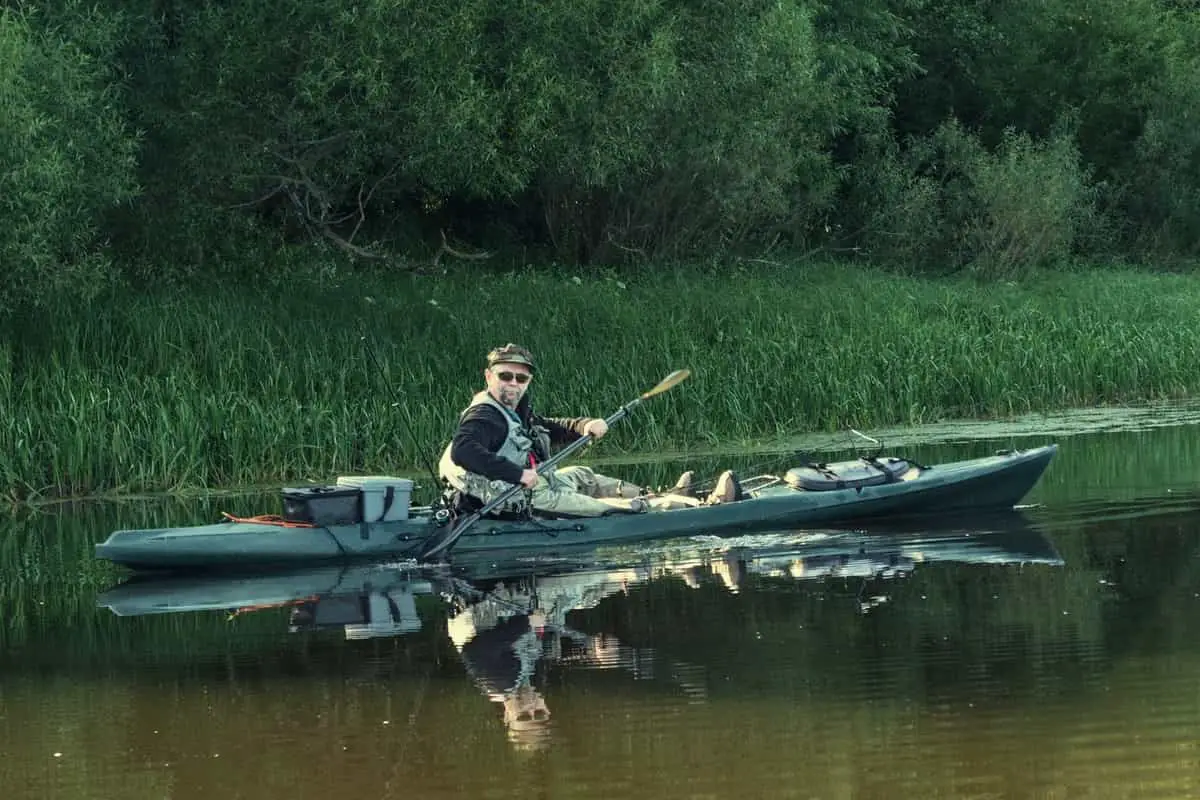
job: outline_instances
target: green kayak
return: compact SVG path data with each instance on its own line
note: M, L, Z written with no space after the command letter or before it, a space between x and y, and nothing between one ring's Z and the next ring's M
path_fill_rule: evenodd
M867 458L832 464L807 464L780 475L758 476L743 483L744 499L732 503L581 519L483 519L469 528L456 542L452 554L511 554L518 551L549 553L564 547L640 542L696 534L726 535L732 533L832 525L879 518L896 519L1013 508L1037 482L1058 449L1053 445L926 467L900 458ZM380 494L362 487L329 492L329 503L340 503L355 496L354 513L309 517L234 519L202 526L117 531L95 546L95 556L136 570L187 571L276 568L346 561L414 558L426 543L442 535L457 521L442 509L408 505L408 493L387 494L387 508L381 511ZM365 507L373 508L366 517L383 521L362 521Z

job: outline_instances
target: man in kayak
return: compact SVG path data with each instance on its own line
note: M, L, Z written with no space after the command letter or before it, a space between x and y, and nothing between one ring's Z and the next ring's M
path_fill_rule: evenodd
M536 466L550 457L551 445L565 445L586 434L598 440L608 432L607 423L600 418L549 418L534 414L527 392L536 370L532 353L520 345L510 343L488 352L484 374L486 386L460 415L458 429L440 459L439 472L450 487L484 505L516 483L528 491L528 504L534 511L556 516L593 517L615 512L636 513L648 510L652 502L641 487L601 474L585 466L568 466L539 477ZM517 493L502 511L519 512L526 510L526 496ZM670 496L681 505L699 505L699 499ZM668 498L657 498L653 507L675 507L664 503Z

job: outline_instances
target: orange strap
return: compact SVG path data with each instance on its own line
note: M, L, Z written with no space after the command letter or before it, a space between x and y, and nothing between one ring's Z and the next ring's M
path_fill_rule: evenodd
M238 517L226 512L221 512L223 517L228 521L238 523L262 524L271 525L287 528L312 528L319 527L310 523L291 521L285 519L281 516L277 515L260 515L249 517Z
M246 613L277 608L296 606L309 602L314 602L319 601L320 597L318 594L305 597L299 598L274 603L253 605L236 608L229 613L227 617L227 621Z

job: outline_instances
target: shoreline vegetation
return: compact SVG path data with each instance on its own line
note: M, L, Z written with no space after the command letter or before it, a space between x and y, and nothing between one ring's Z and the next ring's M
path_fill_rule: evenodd
M1200 395L1200 345L1189 323L1200 315L1200 280L1192 276L1117 269L1044 272L1019 284L907 276L876 269L814 264L730 264L627 274L570 269L466 270L430 277L330 270L281 283L216 285L184 294L109 295L89 307L56 304L27 315L0 351L0 490L14 503L69 497L220 490L332 479L336 474L416 472L441 452L459 411L480 386L483 353L495 344L516 340L532 348L540 364L532 391L543 413L607 415L676 368L691 368L692 378L641 408L593 451L606 459L639 453L708 451L734 443L752 445L804 434L965 419L1002 418L1032 412Z
M536 350L544 371L535 391L545 412L607 414L678 367L694 371L687 385L656 399L604 443L604 454L699 450L816 432L1200 395L1194 327L1200 247L1200 14L1191 0L731 0L719 3L625 0L547 4L460 0L444 4L363 0L333 11L323 1L157 2L149 10L116 0L17 0L0 6L0 494L9 501L276 484L352 472L415 470L436 454L477 382L480 353L500 342L521 341ZM385 366L374 371L364 340Z

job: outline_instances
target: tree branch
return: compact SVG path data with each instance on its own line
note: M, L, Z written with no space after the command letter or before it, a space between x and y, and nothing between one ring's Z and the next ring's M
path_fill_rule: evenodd
M467 253L454 249L448 245L447 238L444 230L440 230L441 240L441 244L433 259L433 265L437 267L444 252L459 258L470 260L484 260L492 257L493 253L487 251L483 251L476 253Z

